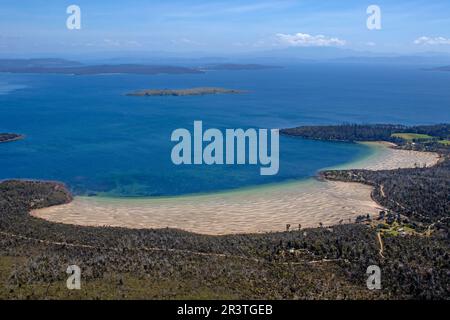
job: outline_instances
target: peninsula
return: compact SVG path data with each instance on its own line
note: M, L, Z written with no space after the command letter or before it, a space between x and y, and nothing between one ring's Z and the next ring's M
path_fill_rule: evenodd
M205 66L200 66L162 65L158 63L152 64L127 63L123 64L84 64L80 62L61 59L49 58L42 58L40 59L0 59L0 72L15 73L46 74L88 75L111 74L143 74L147 75L166 74L201 74L207 71L230 71L253 70L263 70L267 69L282 68L278 66L254 64L239 64L235 63L209 64Z
M91 65L85 65L74 61L70 61L59 59L0 59L0 72L15 73L46 74L87 75L112 74L141 74L145 75L168 74L200 74L204 72L194 68L178 66L164 65L129 64L113 64Z
M0 133L0 143L9 142L10 142L23 139L25 137L22 135L10 133Z
M84 222L79 214L76 221L57 221L39 216L42 210L55 210L80 203L62 183L12 180L0 182L0 298L98 299L103 297L168 299L187 298L318 299L448 299L449 231L449 145L441 142L450 137L450 125L403 127L387 125L348 125L324 127L300 127L290 133L313 139L358 141L361 136L373 141L379 135L398 142L391 155L408 152L409 164L416 162L410 155L428 157L431 151L440 155L440 159L426 166L402 165L343 170L328 170L320 173L324 184L345 184L364 192L363 199L370 196L381 207L374 213L359 209L356 218L334 222L323 220L315 226L283 220L287 224L284 232L257 233L249 232L221 235L205 235L181 230L173 227L152 229L142 223L129 228L91 224L100 216L94 215ZM68 291L65 286L67 261L74 261L86 267L84 284L89 290ZM228 196L235 204L239 218L231 219L232 210L226 210L228 228L239 224L242 213L255 214L258 210L250 206L255 197L247 192L243 197ZM195 199L195 204L183 199L170 205L177 206L192 221L189 211L193 206L200 213L209 206L224 206L225 201ZM384 270L382 290L366 290L366 268L374 263ZM279 189L286 193L280 201L291 204L295 210L305 209L305 202L295 203L298 184ZM270 199L261 205L264 213L274 206L278 215L283 215L291 206L283 207ZM352 210L342 199L347 199L349 193L327 209L328 217L341 208ZM131 216L117 214L122 202L112 200L109 212L115 212L117 217L130 221ZM336 194L325 188L327 201L332 201ZM93 212L93 207L83 205L78 213ZM314 210L315 205L307 208L302 216ZM204 220L195 220L198 227L204 225ZM323 281L320 287L313 289L318 281ZM150 220L155 220L154 209Z
M155 89L141 90L133 92L126 94L129 96L195 96L201 95L224 94L236 94L245 93L245 91L240 90L220 88L214 87L197 87L199 88L177 89Z

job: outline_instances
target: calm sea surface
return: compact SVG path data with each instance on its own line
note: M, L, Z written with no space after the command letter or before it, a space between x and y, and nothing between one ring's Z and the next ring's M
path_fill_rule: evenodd
M157 196L216 191L310 177L323 168L356 160L370 153L371 149L364 145L323 142L284 137L280 138L280 173L275 176L259 176L259 166L174 166L169 155L174 144L170 140L171 131L178 128L192 129L194 120L202 120L205 128L281 128L307 124L376 123L428 124L450 121L450 73L425 71L412 67L311 64L280 69L251 71L224 71L195 75L100 75L92 76L0 74L0 132L15 132L27 135L25 140L12 143L0 144L0 179L13 178L29 178L64 181L77 194L99 193L116 196ZM185 88L198 86L213 86L249 90L248 94L189 97L129 97L124 94L137 89L156 88Z

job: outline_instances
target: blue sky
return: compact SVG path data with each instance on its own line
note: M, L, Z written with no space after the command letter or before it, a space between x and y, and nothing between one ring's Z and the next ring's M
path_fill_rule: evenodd
M426 51L450 53L450 0L414 0L333 0L268 0L252 1L176 0L155 1L133 0L121 1L71 0L0 0L0 52L15 54L36 53L126 51L134 52L146 51L197 52L216 54L261 51L296 46L333 46L351 49L381 52L412 53ZM381 8L382 30L368 30L366 26L366 8L373 3ZM67 30L66 25L66 8L73 3L81 8L81 30Z

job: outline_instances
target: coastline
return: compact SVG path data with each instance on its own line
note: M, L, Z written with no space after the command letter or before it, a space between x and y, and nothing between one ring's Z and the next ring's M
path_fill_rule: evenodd
M25 139L25 135L20 134L4 133L0 133L0 143L5 143L12 142ZM6 135L6 139L5 137Z
M204 95L227 94L237 94L246 93L243 90L229 89L218 87L195 87L197 88L175 89L147 89L134 91L126 94L128 96L141 96L139 97L145 96L149 97L150 96L200 96Z
M214 235L227 234L268 232L285 230L287 223L295 230L300 223L302 227L316 227L321 223L325 225L333 225L354 220L356 216L363 214L376 215L383 208L371 198L372 187L356 183L329 181L322 181L313 178L305 180L289 182L212 194L159 198L126 199L122 198L76 197L71 203L32 211L32 216L55 222L88 226L110 226L132 228L174 228L197 233ZM439 159L438 154L389 148L387 143L380 142L363 142L373 148L373 152L363 159L359 159L354 162L337 166L331 169L355 169L384 170L436 164Z

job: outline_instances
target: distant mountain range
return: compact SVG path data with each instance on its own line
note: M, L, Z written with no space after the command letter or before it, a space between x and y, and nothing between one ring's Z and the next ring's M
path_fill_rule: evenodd
M36 56L15 55L15 58L39 58L37 59L28 59L29 67L38 67L44 65L48 67L74 67L80 64L87 65L118 65L122 64L147 65L164 65L188 67L195 68L200 66L223 65L228 65L227 70L232 69L231 65L247 65L247 69L252 65L285 65L316 62L349 63L360 63L416 65L435 67L450 65L450 53L440 52L426 52L406 54L387 52L383 53L370 51L361 51L338 47L289 47L270 50L264 50L248 52L224 53L219 55L201 51L183 52L147 51L107 51L86 53L48 54ZM0 53L0 59L4 57L3 63L9 59L14 65L14 59L10 59L6 52ZM43 57L51 57L55 56L66 59L39 59Z
M446 66L444 66L432 69L432 70L441 71L450 71L450 65Z
M260 70L295 64L319 62L336 63L343 63L388 64L403 65L407 64L425 68L427 70L450 71L450 55L429 53L425 56L414 55L406 56L377 56L372 53L360 52L353 56L346 56L350 54L355 54L356 51L334 48L289 48L289 49L260 52L256 55L243 54L235 57L222 58L218 57L200 58L176 58L172 56L168 58L147 57L143 58L131 57L128 62L126 58L107 58L102 61L87 61L81 62L57 58L13 59L0 59L0 72L19 73L47 73L80 75L109 74L196 74L209 71Z

